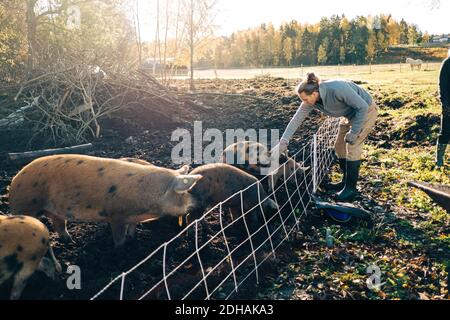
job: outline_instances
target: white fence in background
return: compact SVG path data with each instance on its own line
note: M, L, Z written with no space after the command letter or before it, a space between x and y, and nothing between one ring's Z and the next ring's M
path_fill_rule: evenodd
M406 73L417 74L418 72L433 71L439 71L441 64L440 62L431 62L425 61L422 67L422 71L411 71L410 65L404 61L392 64L344 65L322 66L315 66L281 67L244 68L226 69L200 69L194 71L194 79L250 79L259 76L269 75L273 77L281 77L285 79L293 80L297 81L305 77L308 72L313 72L319 75L323 78L350 77L359 75L382 74L391 74ZM177 76L176 79L188 79L188 77L181 77Z
M339 120L328 118L309 142L292 157L296 160L311 166L311 170L287 174L285 164L279 166L284 172L284 179L269 197L277 202L279 210L271 214L263 209L263 200L259 191L260 185L267 185L266 177L256 184L242 190L225 201L220 203L189 225L179 234L159 247L134 267L115 278L91 299L172 299L176 300L193 299L229 299L246 283L251 280L258 283L262 276L260 269L269 258L275 257L278 249L298 229L301 217L307 213L307 209L312 200L311 196L327 173L333 160L333 146L337 135ZM253 191L258 193L258 202L251 208L246 208L246 195ZM227 206L237 200L240 205L240 216L231 218Z

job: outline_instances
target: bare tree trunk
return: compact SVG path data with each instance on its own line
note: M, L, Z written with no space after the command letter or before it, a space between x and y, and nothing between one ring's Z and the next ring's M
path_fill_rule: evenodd
M159 27L160 23L160 0L157 0L157 4L158 10L157 8L158 14L158 28L157 32L158 38L158 59L160 66L160 76L162 76L163 72L163 68L166 67L162 65L162 57L161 46L160 31Z
M194 70L193 66L194 62L194 0L190 0L190 23L189 21L190 27L190 90L193 91L195 90L194 81Z
M27 0L26 6L27 6L26 14L27 32L28 51L27 56L27 73L29 76L34 68L34 64L36 51L36 39L37 19L35 14L34 9L36 2L36 0Z
M136 32L136 36L138 48L139 62L139 66L141 66L142 62L142 46L140 32L139 10L139 2L140 1L136 0L136 26L137 28Z
M179 32L179 30L180 15L181 7L181 0L178 0L177 16L175 26L175 55L177 55L178 51Z
M157 4L156 15L157 13L156 20L156 26L155 43L153 61L153 75L156 76L156 58L158 47L160 46L159 35L159 0L157 0Z
M185 22L180 33L180 22L182 21L186 22L183 20L185 16L181 14L183 2L183 0L178 0L177 17L176 22L175 43L175 48L174 50L175 54L175 58L178 59L183 49L179 49L182 47L182 43L185 39L186 24Z
M175 34L174 51L173 53L174 57L174 61L177 61L178 57L178 46L179 28L180 14L181 4L181 0L178 0L177 12L175 26ZM177 75L177 67L173 66L172 67L172 71L175 76Z
M167 41L168 37L169 21L169 0L166 0L166 20L165 29L164 48L164 68L163 79L166 83L167 81L167 64L166 66L167 60Z

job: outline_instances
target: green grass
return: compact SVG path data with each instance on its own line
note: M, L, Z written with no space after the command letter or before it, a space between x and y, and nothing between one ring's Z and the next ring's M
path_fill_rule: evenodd
M422 71L411 71L409 65L396 63L395 64L363 65L321 66L288 67L280 68L252 68L230 69L219 69L195 70L194 75L195 79L216 79L216 73L218 78L223 79L251 79L258 75L258 77L265 76L280 77L297 82L299 79L304 77L309 72L314 72L323 79L342 78L351 79L357 81L365 81L378 84L390 84L394 78L396 83L400 85L409 83L413 86L420 85L424 83L430 82L434 75L439 69L440 63L434 63L424 64ZM180 79L186 79L186 77L176 77ZM290 84L295 86L295 82Z

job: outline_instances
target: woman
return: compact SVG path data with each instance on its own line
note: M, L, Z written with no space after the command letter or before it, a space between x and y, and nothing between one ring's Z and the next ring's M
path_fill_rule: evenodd
M441 128L437 143L436 150L436 166L439 168L444 165L444 157L447 146L450 141L450 48L447 57L442 64L440 72L439 81L440 100L442 105Z
M322 81L313 73L308 73L307 78L297 86L296 91L302 102L300 107L286 129L278 145L274 148L274 152L283 153L287 151L289 141L295 132L312 110L316 109L329 116L336 117L342 117L335 146L335 151L338 158L340 167L343 172L343 180L338 183L328 185L329 189L340 190L337 196L338 201L352 201L358 193L356 187L359 175L363 143L375 125L378 113L376 105L368 92L351 81L341 80L334 80Z

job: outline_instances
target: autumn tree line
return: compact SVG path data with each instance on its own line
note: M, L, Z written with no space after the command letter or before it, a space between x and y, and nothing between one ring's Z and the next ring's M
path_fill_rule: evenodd
M350 20L343 15L334 15L315 24L303 24L294 20L277 27L269 23L248 30L238 31L227 37L214 37L215 0L151 0L151 12L139 7L138 1L120 0L1 0L0 5L0 79L28 79L32 73L52 70L56 64L72 66L82 63L86 65L100 65L104 70L125 71L139 67L147 59L159 60L163 65L170 59L178 65L214 68L309 65L356 64L377 63L390 46L401 45L414 45L429 42L430 35L421 32L417 25L409 23L404 20L397 21L390 15L367 17L359 16ZM150 17L156 31L152 40L142 43L140 36L143 27L139 22L138 15ZM73 7L80 9L81 23L77 28L67 23L73 19Z
M0 79L8 81L29 78L34 74L39 74L53 70L56 64L72 68L78 65L91 66L99 66L106 71L123 72L136 69L148 58L157 59L164 64L168 58L174 58L181 63L187 65L194 65L194 52L199 46L203 45L211 34L211 13L215 0L149 0L149 7L140 8L138 0L3 0L0 3ZM139 34L145 33L139 20L139 16L151 21L154 34L151 42L143 43Z
M289 66L296 65L357 64L376 63L379 56L387 51L389 46L398 45L415 45L429 42L430 35L421 32L417 25L409 23L404 20L396 21L391 15L384 15L373 17L367 17L359 16L350 20L343 15L335 15L330 18L322 18L318 24L303 24L294 20L277 28L270 24L264 24L252 29L236 32L230 36L217 38L211 41L211 45L203 50L202 54L198 59L198 66L214 66L218 68L231 67Z

